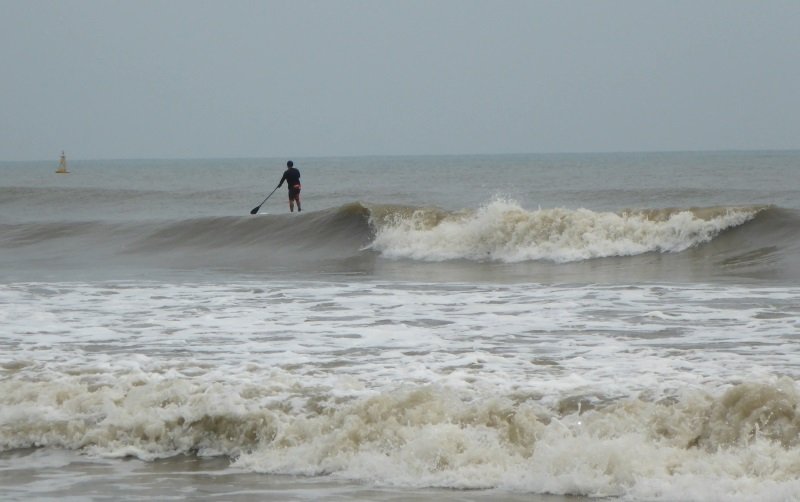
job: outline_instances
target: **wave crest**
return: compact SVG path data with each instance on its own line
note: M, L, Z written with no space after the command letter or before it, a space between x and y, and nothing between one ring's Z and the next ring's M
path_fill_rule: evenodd
M550 209L526 210L513 200L495 200L474 211L448 213L435 209L409 209L373 217L372 222L376 229L376 236L370 247L386 257L431 261L440 261L462 259L477 261L495 261L511 263L535 260L546 260L560 263L612 256L629 256L652 252L678 252L709 241L724 230L741 225L755 217L764 207L638 210L618 212L598 212L585 209Z

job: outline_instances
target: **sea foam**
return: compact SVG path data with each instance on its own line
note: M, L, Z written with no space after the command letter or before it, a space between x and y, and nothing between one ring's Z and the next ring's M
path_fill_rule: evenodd
M532 260L544 260L562 263L603 257L636 255L651 252L678 252L712 239L723 230L743 224L755 216L758 208L723 208L703 211L686 209L655 211L598 212L585 209L550 209L526 210L512 200L495 200L475 210L446 214L430 209L419 209L406 213L396 213L373 220L378 232L370 247L386 257L433 261L461 259L483 261L518 262Z
M24 448L68 449L95 456L150 460L178 455L226 456L247 472L323 476L386 486L468 488L665 500L785 500L800 489L799 392L797 381L797 289L694 285L571 286L298 281L218 284L112 283L17 283L0 287L0 319L4 349L0 355L0 451Z

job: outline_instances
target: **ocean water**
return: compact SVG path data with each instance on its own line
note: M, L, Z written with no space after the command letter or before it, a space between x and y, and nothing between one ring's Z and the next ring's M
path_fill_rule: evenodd
M800 500L800 152L677 153L325 158L293 159L303 175L303 212L289 214L285 188L278 189L254 216L249 213L275 188L287 159L70 161L70 175L54 174L58 162L0 162L0 491L2 499L133 500L589 500Z

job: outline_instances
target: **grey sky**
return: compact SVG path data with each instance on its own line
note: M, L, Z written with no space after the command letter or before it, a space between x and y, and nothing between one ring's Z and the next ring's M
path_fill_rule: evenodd
M0 0L0 160L51 159L65 149L72 158L244 157L344 155L493 153L800 148L800 1L481 1L459 0L224 1Z

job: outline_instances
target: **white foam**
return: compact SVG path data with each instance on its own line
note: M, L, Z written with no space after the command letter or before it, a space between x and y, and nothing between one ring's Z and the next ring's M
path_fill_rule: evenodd
M241 467L261 472L320 474L398 486L497 487L524 491L658 499L747 499L768 489L777 499L797 488L797 380L800 375L798 288L746 288L734 286L568 286L383 283L382 282L228 284L99 283L0 285L0 449L41 446L75 449L111 457L131 455L147 460L186 452L237 457Z
M549 209L525 210L515 201L495 200L472 212L456 213L443 218L434 218L424 209L375 222L377 233L371 248L381 252L384 257L434 261L461 259L484 261L518 262L532 260L545 260L563 263L602 257L635 255L651 252L677 252L710 240L722 230L739 225L751 219L757 211L748 209L722 211L707 219L698 217L691 211L675 211L666 219L652 218L645 212L612 213L587 210Z

